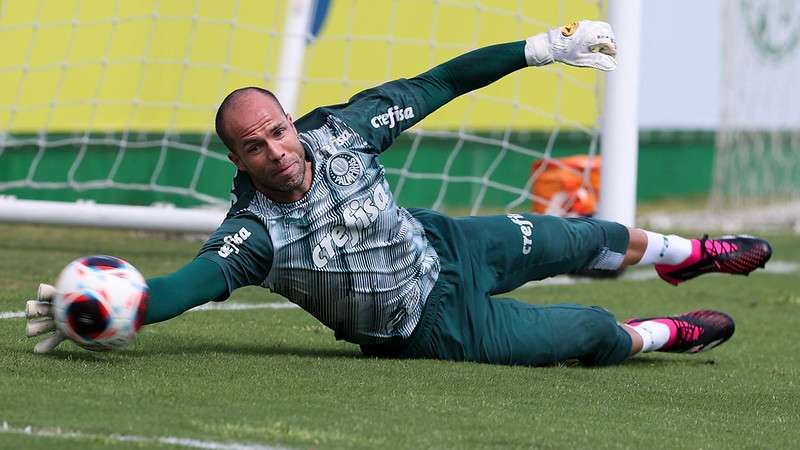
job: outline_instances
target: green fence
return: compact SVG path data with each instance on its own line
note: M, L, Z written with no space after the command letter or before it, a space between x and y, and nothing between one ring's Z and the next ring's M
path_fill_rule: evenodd
M0 144L0 195L13 195L19 198L70 201L85 199L103 203L118 203L140 205L165 202L181 206L203 205L209 197L227 201L233 167L226 159L226 151L216 139L201 135L165 135L161 133L111 134L90 135L88 141L82 141L83 135L49 134L43 140L34 135L5 136L5 148ZM467 208L481 191L481 185L458 180L458 177L481 177L499 155L500 147L455 139L425 136L415 148L413 135L405 135L380 157L388 170L389 183L395 188L398 202L407 206L431 206L442 189L442 180L407 178L401 185L396 171L404 167L414 174L441 174L450 160L444 204L447 208ZM637 193L638 201L649 201L672 197L705 195L710 191L714 150L714 134L710 132L645 132L640 135ZM522 186L529 176L534 157L511 151L504 153L487 179L506 185ZM552 143L554 157L586 153L590 144L588 135L576 133L560 133ZM549 133L515 133L510 139L510 143L542 153L548 147ZM488 188L482 203L486 208L501 208L516 198L516 194ZM489 133L481 136L497 140L502 136ZM67 187L70 172L75 184ZM110 176L115 185L103 184ZM152 183L157 190L144 190ZM414 157L408 158L413 147Z

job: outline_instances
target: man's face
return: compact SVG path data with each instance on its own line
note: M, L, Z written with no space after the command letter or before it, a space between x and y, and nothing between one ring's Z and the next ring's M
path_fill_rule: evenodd
M273 200L280 202L292 202L300 199L310 188L312 175L310 162L305 160L305 153L290 115L285 115L278 104L271 98L257 91L249 91L242 94L228 109L224 115L224 125L233 146L228 156L238 169L248 173L256 188Z

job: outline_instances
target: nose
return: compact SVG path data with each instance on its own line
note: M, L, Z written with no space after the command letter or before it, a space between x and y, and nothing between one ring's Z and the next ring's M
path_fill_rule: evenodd
M273 143L267 146L269 159L273 161L280 161L285 155L284 149L280 146Z

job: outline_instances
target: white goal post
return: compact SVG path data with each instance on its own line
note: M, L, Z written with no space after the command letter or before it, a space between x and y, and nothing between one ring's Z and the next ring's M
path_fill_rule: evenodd
M628 226L635 226L638 147L638 115L641 27L641 0L609 1L608 19L615 31L619 48L618 69L607 75L602 120L602 152L603 174L601 178L601 192L598 216L603 219L615 221Z
M506 210L540 200L531 190L535 178L528 167L535 159L544 159L559 167L559 151L581 145L590 158L602 154L603 166L599 216L633 226L636 190L638 72L641 0L610 0L596 3L566 0L540 18L529 12L536 9L522 1L517 9L504 10L490 2L439 1L417 9L430 11L424 35L414 35L415 16L398 1L386 0L381 8L391 14L381 25L356 36L354 31L363 25L362 11L352 6L352 16L332 32L334 44L345 49L337 61L343 77L331 80L316 67L304 68L305 47L326 8L346 8L343 2L316 0L276 1L272 12L279 12L282 25L255 27L241 10L229 19L208 18L196 5L185 12L163 11L138 14L124 11L128 4L110 2L108 18L84 10L43 24L48 11L34 10L33 17L4 26L4 17L14 19L16 0L0 4L0 36L26 36L17 49L20 62L0 68L14 87L9 104L0 104L0 160L23 151L31 153L28 169L17 169L22 175L0 177L0 222L42 223L188 232L212 232L224 217L228 199L205 190L205 180L231 176L233 167L221 170L227 162L208 122L203 132L183 125L211 115L214 104L194 104L188 95L196 78L219 81L207 87L219 99L235 80L256 80L275 89L276 95L295 117L307 92L327 89L343 100L359 89L436 64L449 57L485 44L491 27L521 38L578 18L568 14L596 8L593 18L609 20L617 33L620 69L603 80L604 76L561 66L539 69L545 92L536 92L518 75L509 76L503 87L475 94L434 120L434 126L410 131L402 154L386 172L402 204L444 209L455 195L471 199L467 207L454 202L453 210L473 213ZM102 200L57 201L18 197L17 189L42 189L48 193L98 191L155 192L154 206L107 204ZM257 68L240 62L236 47L242 38L266 40L259 58L276 61ZM213 43L220 56L216 63L202 61L196 41L208 28L237 30ZM107 93L115 87L115 74L124 69L142 71L140 79L128 87L131 99L127 105ZM37 43L54 33L62 33L64 60L41 63ZM108 29L108 42L100 43L94 59L68 60L97 28ZM173 54L158 48L160 34L180 22L185 39ZM352 71L357 54L376 54L386 57L369 75ZM139 30L143 57L114 57L122 40L133 46L130 34ZM106 167L107 175L97 179L83 175L92 146L101 147L95 164ZM175 100L146 98L151 85L175 81ZM27 101L37 78L56 80L49 98ZM99 67L83 73L89 93L85 99L66 92L84 67ZM447 147L438 167L423 162L427 146ZM70 116L85 116L90 130L69 133ZM474 20L457 28L460 36L448 36L457 29L445 22L455 13ZM147 165L147 180L139 180L125 174L128 168ZM154 148L153 161L137 162L136 148ZM186 157L184 153L192 155L184 170L167 173L167 166ZM39 179L54 166L63 168L63 179ZM569 105L585 102L590 116L575 113ZM430 194L425 205L414 204L413 199L421 193ZM503 117L503 126L492 128L490 115ZM37 114L43 118L43 125L23 125ZM187 198L187 205L169 206L178 195ZM176 66L174 73L167 70L145 72L145 68ZM418 56L411 70L397 63L412 58ZM121 120L100 125L104 118L116 114ZM513 180L508 177L510 169L526 172ZM525 128L530 123L537 130L533 139ZM482 156L474 156L478 147L486 149ZM528 98L545 96L541 104ZM244 9L248 2L236 3L234 7ZM58 159L72 151L71 160ZM17 129L32 130L23 137ZM12 164L0 171L13 172Z

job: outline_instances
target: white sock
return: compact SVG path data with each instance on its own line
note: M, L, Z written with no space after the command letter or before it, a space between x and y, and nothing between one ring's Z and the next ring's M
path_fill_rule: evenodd
M663 347L668 342L670 335L670 328L665 324L654 321L644 321L633 326L629 325L643 340L643 346L640 353L655 351Z
M664 235L644 230L648 240L644 255L636 265L657 264L662 264L673 265L683 263L692 253L692 244L691 240L675 235Z

